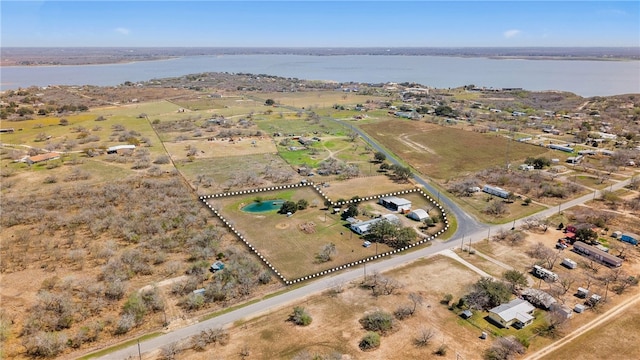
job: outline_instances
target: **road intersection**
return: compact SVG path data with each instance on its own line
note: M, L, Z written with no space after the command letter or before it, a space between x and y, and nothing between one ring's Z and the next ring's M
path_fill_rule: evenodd
M456 233L447 241L432 241L430 246L389 256L374 262L310 281L301 286L271 297L267 297L216 317L178 329L100 357L100 359L118 359L137 358L140 353L147 353L160 349L165 346L188 338L199 333L204 330L230 326L237 321L251 319L284 307L332 288L339 284L350 283L363 277L365 273L382 272L443 252L462 245L462 240L466 244L476 242L485 239L492 233L511 230L513 226L517 226L530 218L546 218L571 207L585 203L599 195L601 191L596 191L561 204L557 207L550 208L533 215L505 224L488 226L479 222L461 209L458 205L444 195L438 196L439 200L456 218L458 226ZM397 160L360 130L351 126L352 130L356 132L377 151L383 152L392 163L399 164ZM414 173L414 180L432 194L439 194L439 190L432 186L425 180ZM617 190L627 185L631 180L627 180L613 184L610 190Z

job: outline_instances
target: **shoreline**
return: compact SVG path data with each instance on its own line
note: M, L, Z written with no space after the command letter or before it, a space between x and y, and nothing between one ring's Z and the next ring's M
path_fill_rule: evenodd
M532 56L507 55L464 55L466 54L452 55L418 54L315 54L283 54L279 53L267 54L259 54L225 54L179 55L145 59L128 60L124 59L118 60L94 61L88 60L65 64L63 63L47 63L21 64L20 61L29 61L27 60L16 60L6 63L0 59L0 68L19 67L59 67L113 65L149 62L167 61L193 57L234 56L259 56L272 55L276 56L287 55L318 57L362 56L404 56L427 57L477 58L496 60L554 61L582 61L627 62L640 61L640 59L625 57L569 56L532 55Z

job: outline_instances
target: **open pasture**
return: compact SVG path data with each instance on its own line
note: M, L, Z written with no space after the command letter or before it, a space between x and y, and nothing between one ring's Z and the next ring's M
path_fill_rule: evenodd
M291 280L371 256L375 255L376 247L364 248L360 239L347 228L346 221L341 220L339 214L332 214L322 206L324 201L310 186L293 190L265 192L249 196L236 196L206 200L220 211L261 254L277 268L286 278ZM282 200L295 201L306 199L310 205L307 209L298 211L291 216L279 214L275 211L260 213L250 213L240 210L245 206L255 201L258 197L263 201ZM336 245L336 253L332 260L323 263L317 261L316 256L324 246L331 243ZM385 245L379 244L377 250L380 254L391 249ZM311 227L313 231L302 231L303 226Z
M270 153L263 153L251 155L215 157L207 158L196 158L190 162L177 162L176 167L190 183L192 187L197 189L203 185L201 179L211 179L211 187L199 189L198 193L207 194L225 191L225 189L237 189L261 186L268 186L278 182L270 178L268 174L276 174L284 181L288 182L299 180L299 176L295 172L280 156ZM261 180L258 184L243 184L239 182L235 183L232 181L243 177Z
M514 165L529 156L539 156L548 152L547 148L537 147L508 140L499 136L488 134L484 134L419 122L398 119L372 124L365 124L360 127L384 146L400 157L421 173L440 180L447 180L494 166L504 165L507 160Z
M390 97L367 95L363 95L353 92L349 93L339 91L332 90L328 91L316 91L294 92L283 92L261 93L260 97L265 99L273 99L276 104L291 106L308 110L314 110L322 108L330 108L334 105L353 106L357 104L364 104L368 102L381 100L382 101L388 101Z
M361 197L365 197L411 189L415 187L412 183L399 183L384 175L379 175L377 176L363 177L351 179L348 181L339 181L329 183L329 187L322 188L322 191L333 200L343 199L347 200L352 198L355 194L353 188L358 189L357 195Z
M283 113L281 117L280 113L275 112L268 116L264 115L260 116L261 120L256 121L258 128L270 134L279 133L285 136L292 134L298 136L307 136L311 137L316 136L320 137L329 135L332 136L343 136L347 134L346 130L341 124L325 119L311 120L305 117L297 117L295 113Z
M175 161L179 161L186 160L189 149L197 149L196 153L193 157L200 159L237 156L254 155L258 154L273 153L277 152L276 148L271 138L267 137L247 137L245 138L234 138L233 140L225 139L208 140L207 138L202 138L195 140L187 140L172 142L167 142L164 144L168 152Z

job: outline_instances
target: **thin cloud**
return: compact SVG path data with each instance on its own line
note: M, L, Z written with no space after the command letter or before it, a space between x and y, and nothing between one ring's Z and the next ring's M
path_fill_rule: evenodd
M512 30L508 30L503 33L503 36L508 39L513 38L517 36L521 33L521 31L516 29L510 29Z
M130 30L126 28L120 27L119 27L115 29L116 32L121 34L124 35L128 35L130 32Z

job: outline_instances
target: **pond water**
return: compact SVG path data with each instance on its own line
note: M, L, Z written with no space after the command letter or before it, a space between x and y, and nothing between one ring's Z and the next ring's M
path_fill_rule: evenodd
M258 202L254 202L241 208L242 211L253 213L258 213L267 212L275 210L279 210L282 206L285 200L277 200L265 200Z

